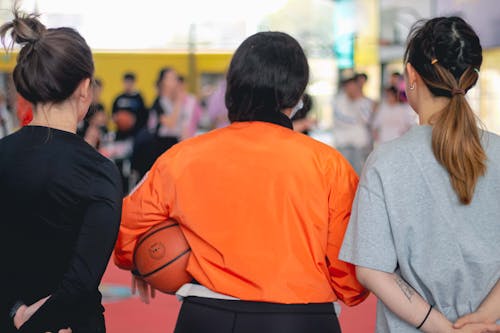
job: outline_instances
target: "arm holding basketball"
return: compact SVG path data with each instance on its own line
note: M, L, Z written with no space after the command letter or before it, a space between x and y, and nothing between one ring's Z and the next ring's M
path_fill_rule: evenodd
M122 219L117 241L115 246L114 261L117 266L123 269L130 270L134 270L133 253L138 239L147 231L152 227L167 220L169 216L169 209L166 201L168 188L168 175L163 171L162 167L165 155L163 155L157 161L138 186L134 189L130 195L125 198L123 204Z
M31 332L36 333L49 331L56 332L60 329L69 327L70 318L77 305L84 299L96 291L111 255L116 238L120 220L121 208L122 187L118 170L109 161L101 167L102 173L91 182L89 190L90 201L76 242L73 255L68 268L59 286L55 291L37 311L33 313L30 319L20 327L19 332Z
M338 259L339 253L350 216L352 203L354 198L358 182L358 178L355 172L345 159L341 158L340 154L331 163L332 169L329 175L331 186L331 192L329 198L329 228L327 250L327 263L331 278L331 284L334 291L338 298L347 305L352 306L359 304L368 297L369 293L356 279L355 266L351 264Z

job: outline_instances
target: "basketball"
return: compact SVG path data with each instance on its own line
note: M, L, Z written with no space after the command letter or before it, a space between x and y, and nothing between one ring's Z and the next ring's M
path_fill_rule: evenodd
M123 131L125 132L130 130L134 127L136 122L136 118L134 114L132 112L125 110L118 110L113 116L116 125L118 130Z
M187 273L186 269L189 257L190 248L182 232L178 223L171 219L153 227L149 230L139 239L134 252L134 262L137 270L141 277L153 287L162 292L170 294L174 294L182 285L191 281L192 277Z

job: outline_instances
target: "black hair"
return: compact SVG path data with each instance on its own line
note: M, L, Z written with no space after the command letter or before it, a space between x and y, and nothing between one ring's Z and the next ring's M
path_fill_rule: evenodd
M100 88L102 88L103 84L102 85L102 80L97 78L95 78L94 81L94 85Z
M397 98L399 94L399 90L395 87L393 86L389 86L384 89L386 93L390 93L392 94Z
M260 32L246 39L237 49L231 61L227 76L227 85L225 99L229 120L233 122L238 121L250 121L255 120L257 115L280 111L287 108L292 108L298 103L304 92L309 79L309 69L307 59L302 48L296 40L287 34L280 32Z
M156 86L159 87L160 85L160 84L164 78L169 72L173 71L173 68L169 67L165 67L161 69L158 75L158 77L156 82Z
M432 149L437 160L448 172L451 183L461 203L467 204L471 202L477 181L486 171L486 153L482 147L476 117L465 97L466 92L475 85L479 76L479 70L482 63L482 49L479 38L470 25L459 17L439 17L426 21L420 21L411 30L405 55L405 62L411 64L418 73L427 87L433 95L449 98L449 103L444 109L432 116L430 122L433 127L432 132Z
M126 72L123 76L123 80L126 81L126 80L135 81L136 79L136 77L134 73L132 72Z
M90 48L80 34L75 29L64 27L47 29L38 19L37 15L19 13L16 8L13 20L4 24L0 28L0 37L5 47L5 37L9 30L13 41L22 46L17 58L17 63L14 69L13 78L16 89L24 99L34 104L51 102L55 103L64 101L71 96L83 79L92 79L94 72L94 65Z
M368 79L368 75L365 73L357 73L355 76L355 78L356 80L360 78L363 78L366 82Z

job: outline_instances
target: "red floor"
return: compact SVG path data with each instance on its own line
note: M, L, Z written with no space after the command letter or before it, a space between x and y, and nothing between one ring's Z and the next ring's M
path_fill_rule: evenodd
M124 287L128 288L130 284L130 273L118 269L111 263L108 268L103 280L105 300L107 332L112 333L134 332L146 333L166 333L173 332L176 318L180 305L174 296L160 294L148 305L141 303L137 297L130 297L119 300L111 300L106 295L110 294L110 290L115 286ZM340 317L341 325L344 333L369 333L374 332L375 316L375 298L371 296L364 303L356 307L352 308L343 307ZM117 289L123 293L128 291L124 288Z

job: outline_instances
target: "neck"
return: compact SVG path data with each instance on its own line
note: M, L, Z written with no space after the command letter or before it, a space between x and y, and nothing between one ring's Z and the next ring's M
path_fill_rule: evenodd
M36 105L33 111L33 119L29 125L36 126L43 126L52 128L68 132L75 133L77 128L78 121L77 112L75 112L67 102L64 102L60 104L56 104L48 105L49 104Z
M436 97L429 93L425 98L420 99L417 105L416 110L418 114L419 118L419 123L422 125L430 125L431 120L434 115L442 111L449 103L451 99L444 97Z

